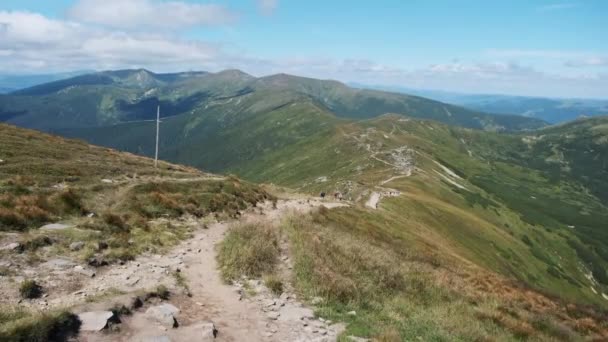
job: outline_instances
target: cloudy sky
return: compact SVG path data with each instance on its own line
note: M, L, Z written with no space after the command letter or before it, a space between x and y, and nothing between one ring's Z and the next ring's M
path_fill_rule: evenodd
M100 70L143 67L158 72L194 70L217 71L228 68L237 68L257 76L281 72L360 83L468 92L498 93L563 97L585 97L608 98L608 1L598 0L525 0L499 1L465 0L379 0L375 1L339 0L237 0L231 1L159 0L0 0L0 74L35 74L82 70Z

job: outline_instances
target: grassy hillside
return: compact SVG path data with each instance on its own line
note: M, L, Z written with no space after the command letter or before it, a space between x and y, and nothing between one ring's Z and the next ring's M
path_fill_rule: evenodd
M224 111L235 111L233 100L237 101L244 96L250 95L260 102L249 108L239 108L244 112L260 111L267 104L263 94L274 93L286 94L286 100L296 97L313 102L324 110L340 117L359 119L375 117L387 113L394 113L439 121L460 126L490 130L517 130L538 128L545 125L541 120L515 116L495 116L418 97L386 92L354 89L335 81L318 80L282 74L260 78L256 78L237 70L228 70L213 74L201 72L170 74L157 74L144 70L122 70L83 75L21 90L9 95L0 96L0 120L17 125L49 131L86 127L95 127L154 118L156 106L161 104L163 117L191 114L195 111L204 117L210 107L222 106Z
M95 250L86 248L75 254L66 249L72 242L86 240L89 246L103 238L110 247L97 256L109 262L128 259L145 250L164 249L189 234L186 227L174 227L172 235L162 233L168 227L150 222L161 217L179 217L183 215L202 217L210 214L236 216L238 211L256 203L271 198L266 192L252 185L234 178L218 177L187 167L161 162L157 170L150 159L91 145L81 141L69 140L1 124L0 129L0 231L0 241L9 241L16 236L9 232L22 232L22 246L32 239L51 238L54 252L62 254L74 254L78 258L86 259L96 255ZM49 231L37 231L43 224L61 222L80 229L69 229L51 237ZM30 257L35 257L39 251L32 249Z

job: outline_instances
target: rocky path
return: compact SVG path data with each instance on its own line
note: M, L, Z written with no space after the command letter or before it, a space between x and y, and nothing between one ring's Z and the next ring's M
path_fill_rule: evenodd
M174 275L177 270L185 281L191 296L182 295L170 298L168 302L180 311L173 316L180 326L175 328L154 321L146 310L139 310L130 316L124 316L120 325L120 332L112 333L86 332L81 334L82 341L200 341L203 335L210 340L225 341L334 341L343 328L342 324L335 324L314 317L312 309L306 307L289 291L278 297L270 293L260 280L243 280L242 284L228 285L221 280L215 257L215 247L223 238L229 227L228 223L216 222L201 230L166 256L142 257L118 269L99 276L99 284L123 283L131 292L140 287L149 287L155 284L175 283ZM292 212L306 212L321 205L331 208L346 205L342 203L330 203L313 200L297 200L279 201L276 210L269 205L264 206L262 211L245 213L240 221L259 222L266 224L278 224L283 216ZM209 337L210 326L215 326L218 334L215 338ZM283 267L289 267L289 255L282 255Z

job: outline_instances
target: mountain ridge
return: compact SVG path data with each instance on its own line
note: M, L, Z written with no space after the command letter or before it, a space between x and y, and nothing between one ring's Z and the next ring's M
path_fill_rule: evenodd
M542 121L513 116L494 116L418 97L370 90L353 89L340 82L331 80L320 80L284 74L278 74L257 78L238 70L228 70L215 73L196 72L165 74L156 74L144 69L107 71L41 85L0 97L0 120L19 125L46 130L97 126L141 119L150 119L154 114L154 105L160 104L168 109L163 111L163 116L171 116L200 110L224 99L236 98L243 95L268 92L294 93L290 97L308 96L338 116L353 119L364 119L388 113L397 113L415 117L428 118L472 128L496 130L513 130L539 128L545 125ZM259 106L264 106L265 99L258 97ZM143 118L139 112L146 112Z

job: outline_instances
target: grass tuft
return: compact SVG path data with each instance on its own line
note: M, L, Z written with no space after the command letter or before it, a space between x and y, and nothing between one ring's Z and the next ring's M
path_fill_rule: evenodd
M222 275L225 281L234 281L242 276L253 277L260 277L264 274L269 274L273 272L278 260L279 252L277 233L274 228L257 224L236 224L230 228L225 238L219 246L218 257L218 261Z
M274 274L268 274L263 277L263 278L265 286L268 287L273 294L278 295L282 294L284 290L284 286L283 282L280 277Z
M24 280L20 285L19 287L19 291L21 296L26 299L30 299L39 298L42 294L42 288L36 281L32 280Z
M67 311L46 312L38 313L27 312L19 308L3 308L0 312L0 341L23 342L67 341L78 333L81 323L77 316Z

